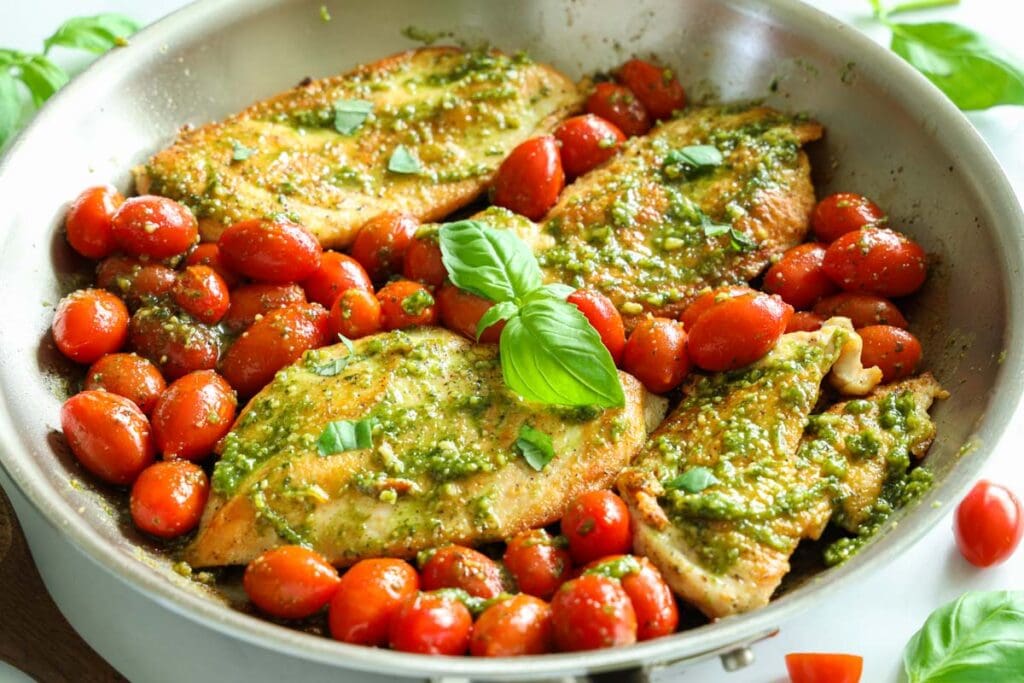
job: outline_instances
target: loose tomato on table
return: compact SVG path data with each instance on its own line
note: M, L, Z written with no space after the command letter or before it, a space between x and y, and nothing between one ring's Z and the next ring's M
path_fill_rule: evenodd
M670 319L657 317L644 319L634 329L624 347L621 360L623 369L636 377L652 393L663 393L672 389L679 385L689 372L690 362L686 349L688 336L681 323Z
M784 332L793 313L792 307L781 300L778 296L757 292L737 296L716 302L699 316L689 331L687 347L690 359L702 369L715 372L731 370L748 365L766 355L774 346Z
M187 266L178 276L172 292L175 303L184 311L202 323L212 325L220 321L229 309L230 301L228 286L218 273L212 267L201 265Z
M847 233L835 240L826 251L823 267L828 276L846 291L888 297L898 297L911 294L921 287L927 276L927 263L925 251L914 241L902 234L889 229L867 227L857 231Z
M565 183L565 177L557 142L553 136L541 136L527 140L516 147L499 167L493 184L492 199L494 204L508 209L534 221L540 220L557 201Z
M377 333L381 330L381 304L372 292L360 289L350 289L342 294L335 302L330 311L329 318L329 327L331 338L335 339L340 335L351 339L355 339Z
M555 130L554 135L561 145L560 153L563 169L567 177L574 178L585 174L617 154L626 137L621 130L609 121L593 114L585 114L567 119Z
M534 529L519 533L508 542L503 559L505 565L521 592L544 599L549 599L560 585L571 577L572 569L572 561L565 538L560 537L554 538L543 529Z
M200 467L191 462L176 460L155 463L143 470L133 484L130 496L130 512L135 526L143 532L162 538L174 538L189 532L198 525L208 496L209 484L206 474Z
M157 365L163 375L169 380L174 380L192 371L215 368L220 354L220 336L213 328L195 321L165 306L149 306L138 309L132 317L129 326L129 344L132 349Z
M812 332L821 328L825 321L825 318L813 312L801 311L797 311L791 317L785 329L785 333L798 332Z
M340 581L337 570L318 553L300 546L291 545L276 548L265 552L249 563L243 576L243 587L249 598L258 608L272 616L285 619L301 619L316 613L331 600L339 585Z
M361 227L355 238L350 251L352 257L361 264L372 281L381 282L403 269L406 253L419 226L419 221L412 215L396 212L385 212L373 218Z
M685 92L672 70L635 57L623 64L617 71L617 77L636 97L653 119L666 119L671 117L674 111L683 109L686 104Z
M822 242L830 243L844 234L867 227L876 226L884 222L886 216L879 207L866 197L858 194L841 192L830 195L819 201L812 213L812 227L815 237Z
M215 243L208 242L197 244L185 257L185 266L201 265L208 266L218 273L230 289L238 286L241 282L241 277L225 265L221 256L219 246Z
M99 186L86 189L71 204L65 219L65 228L68 242L77 253L91 259L102 259L109 255L115 248L112 223L114 214L126 199L112 186Z
M447 272L443 262L442 252L435 236L426 235L417 236L411 240L405 253L403 264L402 274L406 279L417 282L433 288L440 287L447 278Z
M435 299L423 285L406 280L399 280L383 286L376 294L381 310L381 326L385 331L420 325L431 325L436 323L438 314Z
M844 292L823 299L816 304L813 309L814 313L826 318L834 316L842 316L850 319L856 329L874 325L888 325L905 329L909 326L907 321L895 304L887 299L875 295Z
M575 562L582 564L610 555L622 554L630 552L633 540L628 508L622 499L613 492L604 490L586 492L574 499L569 505L561 521L561 531L568 541L570 553Z
M89 471L107 483L118 485L131 484L154 459L155 451L149 421L139 408L127 398L105 391L88 390L71 397L63 404L61 412L61 426L66 439L77 460Z
M964 558L973 565L983 568L1002 563L1010 557L1020 543L1024 530L1024 510L1018 498L1007 488L983 479L977 483L957 507L954 526L954 531L957 545Z
M186 375L173 382L161 396L152 414L153 433L158 448L163 454L165 459L199 460L211 454L215 445L230 429L234 420L237 400L231 387L222 377L212 370L200 370Z
M621 316L611 300L606 296L594 290L577 290L568 296L567 302L576 306L584 315L600 336L603 343L611 355L617 366L621 361L626 344L625 329Z
M372 292L373 287L368 275L358 261L348 255L333 251L324 251L319 269L301 283L309 301L316 302L329 309L341 294L353 288Z
M402 603L416 595L419 589L419 578L413 567L403 560L387 558L363 559L344 573L329 606L328 621L332 637L337 640L355 644L383 647L388 644L391 622Z
M264 219L252 219L233 224L219 236L218 245L222 262L230 269L254 280L275 284L286 284L299 281L311 275L321 266L322 249L316 238L305 227L285 219L270 220Z
M608 82L596 83L593 91L587 98L585 107L587 112L598 116L610 122L628 137L643 135L652 127L650 117L644 106L628 87Z
M785 656L787 669L792 683L858 683L861 679L863 664L863 658L859 656L846 654L816 653L792 653Z
M765 274L763 288L767 293L779 295L784 301L797 309L806 309L822 298L836 292L838 288L825 272L823 266L826 250L825 246L815 243L805 243L797 246L785 252L781 259L772 265Z
M587 574L563 584L556 592L551 603L553 639L556 649L563 651L581 651L627 645L637 642L637 624L635 612L628 596L618 580L595 574Z
M253 283L238 287L230 293L230 305L222 322L230 332L237 333L247 329L259 316L264 316L274 310L296 304L303 304L307 302L304 290L298 284L271 284Z
M61 300L57 307L51 327L52 334L57 347L65 356L78 363L91 364L106 354L118 351L124 344L128 335L129 314L125 304L116 296L102 289L84 289L73 292Z
M433 550L421 567L420 574L422 590L429 591L445 588L458 588L464 590L470 595L483 598L492 598L502 593L504 589L501 568L491 559L474 549L457 545L450 545Z
M144 195L127 199L117 210L112 218L112 234L117 245L124 251L133 255L145 255L159 260L185 253L198 239L198 225L195 217L187 207L173 200L161 196Z
M445 283L436 294L438 315L444 326L473 340L477 340L477 326L482 317L495 303L460 289L449 283ZM488 327L480 336L479 341L483 343L498 343L505 324L503 320Z
M922 351L920 343L913 334L900 328L886 325L873 325L857 330L863 342L861 361L864 367L878 366L882 371L883 382L889 382L911 376L921 359Z
M389 642L392 648L399 651L439 655L464 655L469 647L472 625L472 617L467 607L450 593L442 591L434 593L419 593L405 600L392 617Z
M470 653L475 656L501 657L544 654L552 650L552 611L550 606L542 600L530 595L519 594L488 607L480 616L474 626L470 644Z
M137 405L144 414L149 415L166 387L165 380L152 362L134 353L115 353L105 355L93 364L86 374L84 390L105 390L127 398Z
M637 622L637 640L644 641L673 633L678 625L678 610L671 590L656 567L645 557L629 555L617 555L600 559L589 564L584 570L583 574L600 574L619 580L633 607Z
M143 262L136 258L118 255L113 255L103 260L97 267L97 285L120 296L132 310L146 304L156 303L170 296L178 276L174 270L160 263Z

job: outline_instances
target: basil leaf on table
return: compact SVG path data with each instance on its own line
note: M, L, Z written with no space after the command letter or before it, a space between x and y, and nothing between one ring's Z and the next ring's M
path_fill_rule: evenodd
M116 46L125 44L125 38L138 30L139 26L135 21L123 15L112 13L106 13L93 16L77 17L67 20L44 43L44 51L48 52L54 46L82 49L97 54L102 54Z
M555 455L551 437L546 433L523 423L520 429L515 445L529 465L536 471L542 471Z
M939 608L930 615L921 629L909 641L904 651L904 669L909 683L985 683L1020 680L1024 667L1024 591L992 591L988 592L967 592L958 599Z
M455 286L495 302L514 301L541 287L542 278L539 266L528 246L513 231L493 229L478 221L465 220L447 224L441 227L438 234L443 260L450 279Z

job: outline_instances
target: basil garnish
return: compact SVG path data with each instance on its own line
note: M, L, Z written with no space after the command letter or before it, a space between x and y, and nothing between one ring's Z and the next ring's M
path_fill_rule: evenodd
M373 103L368 101L355 99L342 99L334 102L334 127L337 132L346 135L354 133L367 119L373 108Z
M399 145L393 151L387 166L388 170L394 173L403 174L417 174L421 170L419 161L405 145Z
M524 423L520 428L515 445L529 465L536 471L541 471L555 456L551 438L549 435Z
M496 230L476 220L465 220L444 225L439 232L439 240L444 264L453 284L469 292L498 303L514 301L539 288L542 281L541 271L534 256L525 243L510 230Z
M722 153L715 147L710 145L692 145L677 149L670 150L666 156L661 170L670 180L682 177L692 177L709 170L722 164L724 160Z
M248 159L256 150L248 147L236 141L232 141L232 161L242 161Z
M325 456L352 450L369 448L373 446L372 432L377 420L373 418L365 418L357 421L347 420L339 420L328 423L318 440L318 451L320 455Z
M718 479L713 474L710 469L703 467L695 467L689 469L682 474L669 481L664 484L664 488L671 490L681 490L693 494L698 493L711 486L718 483Z

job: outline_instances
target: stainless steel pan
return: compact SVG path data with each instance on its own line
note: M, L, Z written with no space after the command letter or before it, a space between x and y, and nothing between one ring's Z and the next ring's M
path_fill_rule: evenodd
M1023 359L1021 349L1022 212L995 160L965 119L921 76L853 30L794 0L759 2L752 0L539 0L485 4L476 0L327 2L333 20L322 21L319 0L211 0L188 7L147 29L74 82L50 103L0 163L0 322L0 479L14 501L45 581L70 622L98 651L133 680L320 680L463 677L493 679L581 677L620 669L642 678L661 667L721 653L730 667L745 663L750 645L817 601L834 585L879 570L921 536L976 475L1019 402ZM486 40L509 50L523 49L574 74L614 66L630 54L656 54L676 67L692 96L728 100L764 98L771 105L808 112L826 124L828 135L812 152L820 192L849 188L870 195L891 211L892 224L913 234L936 258L933 276L910 312L932 368L954 395L936 408L940 435L928 459L938 472L936 488L866 550L842 567L822 572L796 572L780 597L765 609L629 648L503 661L422 657L346 645L273 625L228 607L218 595L171 572L169 564L111 510L114 497L87 484L56 433L63 366L47 334L53 306L84 266L66 248L59 226L67 201L86 185L114 180L127 190L130 167L170 140L180 125L215 119L311 76L323 76L412 45L399 31L408 26L454 31L462 40ZM978 447L962 456L964 442Z

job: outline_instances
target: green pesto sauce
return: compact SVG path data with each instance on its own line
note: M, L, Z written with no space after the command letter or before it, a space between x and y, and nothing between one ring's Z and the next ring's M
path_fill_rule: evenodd
M403 311L410 316L419 316L425 310L436 303L432 295L425 289L418 289L416 292L403 298L400 305Z
M604 576L620 580L628 576L638 574L643 570L639 560L634 555L623 555L612 559L603 561L585 571L584 574L590 574Z

